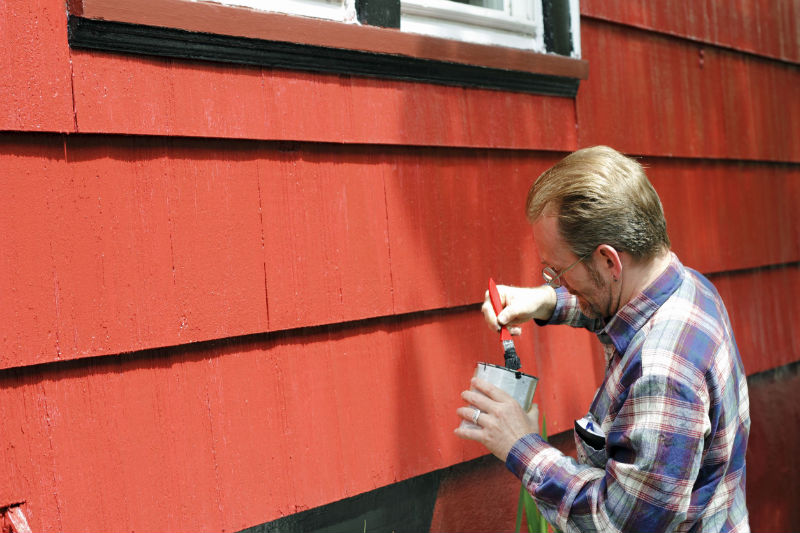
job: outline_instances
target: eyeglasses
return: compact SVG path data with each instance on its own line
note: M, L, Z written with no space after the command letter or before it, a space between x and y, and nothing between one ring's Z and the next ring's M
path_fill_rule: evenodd
M555 289L560 287L562 284L560 279L563 275L582 261L591 255L591 252L579 258L579 259L572 264L558 272L553 267L545 267L542 271L542 276L546 284Z

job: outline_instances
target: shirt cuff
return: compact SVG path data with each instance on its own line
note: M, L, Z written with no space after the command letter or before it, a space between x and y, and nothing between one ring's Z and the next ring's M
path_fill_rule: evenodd
M535 457L539 453L551 448L539 435L532 433L519 439L510 450L507 456L505 464L508 469L521 480L525 481L525 474L534 475L534 482L541 482L541 472L537 476L535 472L529 472Z
M556 304L551 317L547 320L534 319L534 322L539 326L558 324L562 324L566 320L567 312L567 302L572 297L568 291L563 287L555 289L557 299L556 300Z

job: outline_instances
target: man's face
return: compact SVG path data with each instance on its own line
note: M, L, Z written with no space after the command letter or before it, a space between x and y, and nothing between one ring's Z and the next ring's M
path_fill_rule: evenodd
M612 306L611 284L604 278L605 273L593 268L594 254L577 265L562 275L559 279L568 292L576 296L581 310L588 318L603 318L613 315ZM559 272L573 263L578 259L560 235L557 226L557 216L549 215L545 212L533 225L534 238L542 264L542 268L549 266Z

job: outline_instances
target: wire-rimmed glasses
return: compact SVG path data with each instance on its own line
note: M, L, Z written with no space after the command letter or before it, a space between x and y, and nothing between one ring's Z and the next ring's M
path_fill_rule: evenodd
M573 263L559 272L551 267L545 267L542 271L542 276L546 284L555 289L560 287L562 284L560 278L567 272L579 263L591 255L591 252L581 257Z

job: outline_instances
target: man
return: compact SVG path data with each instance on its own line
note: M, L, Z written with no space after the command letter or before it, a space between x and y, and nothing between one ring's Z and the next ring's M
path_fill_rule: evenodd
M750 425L746 378L725 307L713 285L697 272L683 266L671 249L661 202L639 163L607 147L593 147L574 152L541 175L528 192L527 209L547 284L534 288L498 287L505 309L496 317L487 297L482 310L491 329L507 324L518 332L519 324L534 318L539 325L562 324L593 330L604 347L608 369L585 418L575 423L578 462L545 443L538 435L538 413L535 406L527 416L512 397L482 380L473 380L472 389L461 394L468 405L457 410L460 417L479 425L455 430L459 436L481 442L523 481L547 520L562 531L698 532L749 531L745 494L745 454Z

